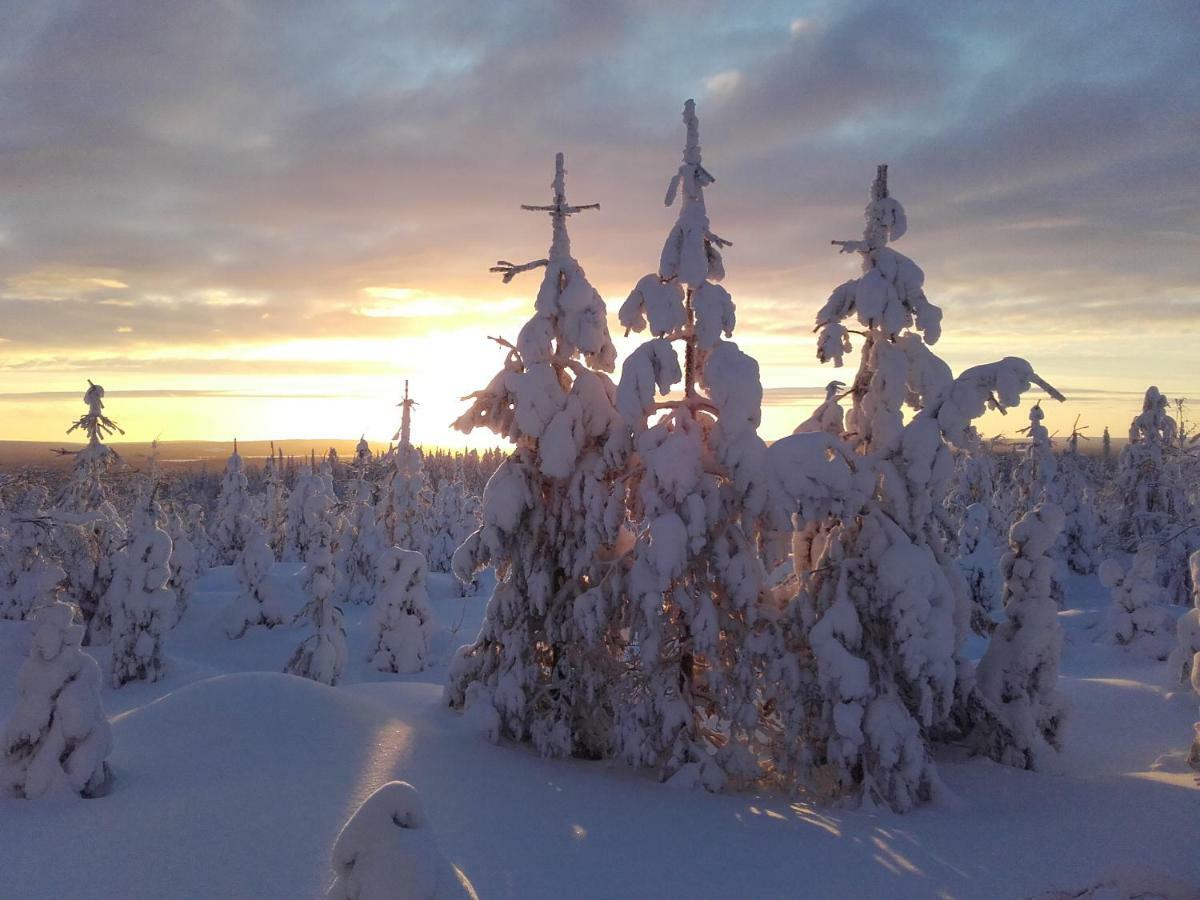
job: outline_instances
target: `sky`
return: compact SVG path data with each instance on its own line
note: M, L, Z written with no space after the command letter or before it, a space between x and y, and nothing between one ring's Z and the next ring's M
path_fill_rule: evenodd
M675 213L661 202L682 148L681 101L696 98L706 167L718 180L706 193L713 230L728 240L725 283L738 306L737 343L760 361L765 392L762 436L776 439L808 415L830 379L851 380L856 354L838 371L816 363L812 318L834 287L857 274L857 259L838 255L829 240L857 238L875 164L889 163L891 192L908 210L909 232L895 247L925 268L927 295L945 311L938 351L955 370L1010 355L1026 357L1069 401L1046 406L1051 430L1068 433L1077 415L1094 436L1106 425L1123 435L1147 385L1200 401L1200 5L1190 2L941 3L777 2L260 2L0 1L0 439L61 440L90 377L107 388L108 411L134 440L392 436L406 377L418 401L413 438L425 444L463 444L449 424L504 361L489 335L512 338L531 312L540 276L527 273L506 286L486 270L496 259L540 259L550 242L547 217L520 211L519 203L548 203L555 151L566 152L571 202L602 205L570 220L574 253L607 302L615 336L617 309L636 281L654 267ZM1013 433L1027 422L1024 409L983 422L984 433Z

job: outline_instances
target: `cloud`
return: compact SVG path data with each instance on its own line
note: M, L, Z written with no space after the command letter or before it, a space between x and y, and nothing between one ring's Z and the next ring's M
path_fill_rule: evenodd
M614 310L639 275L653 268L672 216L660 199L679 159L681 99L698 99L714 229L735 242L726 255L730 288L739 304L739 341L760 356L769 388L801 405L809 399L777 385L820 382L794 367L811 364L811 317L831 288L853 274L854 262L831 251L829 239L855 237L873 165L887 160L912 228L898 248L925 267L929 295L945 307L948 353L977 361L1031 348L1072 380L1103 343L1147 364L1144 378L1194 380L1162 343L1200 328L1200 157L1194 148L1200 114L1200 41L1191 4L1045 4L1023 11L988 4L780 2L449 3L215 3L7 3L0 43L0 102L4 163L0 168L0 372L114 368L129 371L369 371L378 360L230 360L248 346L284 341L441 340L464 329L516 328L536 289L535 275L502 287L485 270L496 258L540 258L549 240L546 220L516 207L547 199L554 151L566 151L571 197L602 209L571 220L574 251ZM1078 349L1090 335L1085 355L1050 354L1056 343Z

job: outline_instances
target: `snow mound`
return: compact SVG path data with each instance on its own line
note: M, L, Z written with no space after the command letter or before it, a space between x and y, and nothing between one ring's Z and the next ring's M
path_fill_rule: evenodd
M186 686L113 720L113 791L102 800L78 800L69 813L0 807L0 831L31 841L46 827L75 854L71 865L47 868L32 847L10 847L2 866L9 884L38 884L41 896L312 897L315 885L329 886L328 852L343 821L379 785L403 774L396 766L409 752L410 729L368 701L299 677L271 673L248 673L215 677ZM135 859L154 859L154 865L133 864ZM8 819L20 813L21 828Z
M442 855L433 837L421 798L415 788L407 782L392 781L377 789L350 818L339 835L332 854L332 863L337 879L328 894L329 900L423 900L478 899L467 878Z

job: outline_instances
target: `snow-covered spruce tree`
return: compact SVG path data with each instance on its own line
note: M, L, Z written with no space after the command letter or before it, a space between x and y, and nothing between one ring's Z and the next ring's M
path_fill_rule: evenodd
M192 542L182 518L177 511L172 511L168 517L168 531L172 544L172 549L170 562L171 574L169 586L176 596L177 618L181 618L190 602L201 573L200 556Z
M272 441L271 453L265 465L264 476L265 493L262 504L262 523L269 545L275 555L282 555L286 544L286 529L288 505L288 495L284 479L282 451L277 455Z
M285 523L285 544L282 561L287 562L306 562L304 555L307 547L312 546L312 536L308 531L306 511L312 497L323 493L324 487L319 476L310 464L306 463L299 468L292 490L287 499Z
M1042 503L1026 514L1009 530L1010 549L1002 559L1005 621L998 626L979 665L976 677L980 693L997 709L1009 732L983 727L973 734L982 751L1003 764L1029 769L1041 768L1051 753L1061 749L1061 734L1066 711L1065 700L1056 689L1063 637L1057 618L1058 608L1050 593L1054 564L1053 550L1064 521L1062 510L1052 504Z
M781 623L791 653L782 657L765 680L770 701L781 712L775 769L782 780L815 788L819 795L885 804L900 812L931 796L938 781L928 746L940 734L959 733L983 720L1003 728L998 712L974 688L972 667L960 652L971 615L963 576L946 551L938 509L954 471L953 450L970 444L972 422L987 409L1013 407L1034 382L1058 400L1062 396L1037 376L1026 361L1012 357L966 370L956 378L929 348L939 337L941 312L925 298L921 268L887 245L906 232L905 211L887 190L886 166L880 166L871 193L862 240L833 242L862 257L863 275L838 287L818 315L818 358L840 364L851 346L847 319L856 318L864 338L843 442L826 435L796 435L774 443L768 453L785 495L795 504L803 529L817 536L795 562L802 589ZM905 424L903 405L916 410Z
M85 643L107 644L111 627L111 609L107 600L120 549L127 542L125 526L107 494L104 477L111 466L120 462L120 456L103 441L114 433L124 433L116 423L104 414L104 388L89 381L89 387L82 398L89 410L73 423L66 433L82 430L89 441L83 450L74 451L75 460L71 475L55 499L53 515L62 525L56 529L67 576L67 598L79 606L87 630Z
M1188 528L1195 524L1195 512L1191 507L1182 475L1182 456L1177 445L1178 427L1174 418L1167 414L1168 399L1152 385L1145 394L1142 413L1133 419L1129 433L1129 442L1121 452L1116 473L1116 491L1120 508L1117 533L1121 548L1127 552L1135 552L1148 541L1160 544L1157 579L1165 590L1168 602L1186 605L1188 598L1187 557L1200 541L1200 528Z
M187 507L188 519L190 523L190 539L196 550L202 572L214 565L214 551L213 544L206 525L206 515L203 506L197 503L190 503Z
M1029 425L1020 432L1029 438L1022 448L1020 460L1012 473L1015 501L1014 518L1018 518L1039 504L1062 505L1062 490L1059 478L1059 466L1050 434L1044 423L1044 413L1039 402L1030 408ZM1064 532L1060 529L1055 551L1052 555L1057 561L1054 567L1051 590L1053 597L1061 609L1066 603L1066 542Z
M1178 621L1176 627L1176 644L1168 660L1168 669L1172 683L1186 685L1190 682L1196 693L1200 695L1200 549L1190 554L1189 567L1191 580L1192 606Z
M48 545L52 536L50 520L46 511L49 500L48 491L39 484L27 489L15 508L5 516L8 522L6 542L0 548L0 619L24 619L36 608L55 601L67 573L49 556Z
M115 688L136 680L152 682L159 680L165 673L163 646L165 635L176 622L176 596L167 585L170 575L171 539L158 525L161 511L150 490L135 510L132 538L113 582L111 682Z
M211 534L215 552L215 565L233 565L238 557L244 544L248 527L258 519L248 485L244 462L238 451L236 438L233 451L227 461L217 502L216 519Z
M447 477L442 479L434 495L429 518L429 550L428 563L431 570L438 572L450 572L453 554L456 549L477 526L468 527L465 495L461 481Z
M428 550L428 517L427 504L423 493L424 485L423 461L421 451L411 444L411 423L412 407L418 403L409 396L408 382L406 379L404 398L399 405L402 409L401 427L394 436L398 443L392 455L392 468L382 501L383 509L380 517L388 544L424 553Z
M1065 523L1061 542L1065 561L1071 570L1079 574L1090 574L1096 570L1100 541L1098 519L1094 503L1094 492L1088 463L1079 451L1078 442L1082 437L1077 420L1067 443L1067 451L1059 458L1059 503L1064 513Z
M373 614L373 638L368 660L380 671L407 674L421 671L426 666L432 621L426 589L426 564L422 554L392 546L379 552L376 563L376 587Z
M985 636L991 633L995 627L994 615L1000 604L1003 583L1000 572L1001 552L994 541L990 521L990 509L985 503L973 503L966 509L957 537L957 563L965 578L971 604L971 628L975 633Z
M332 551L333 529L331 518L332 501L325 493L313 493L305 506L305 530L311 542L304 552L305 564L304 588L309 600L296 619L308 619L315 628L315 633L304 640L292 655L284 671L334 687L340 679L347 655L346 638L341 610L333 603L335 571Z
M523 327L502 368L453 426L466 434L481 426L516 444L489 480L483 494L482 524L453 555L453 573L464 583L489 564L496 570L497 584L476 641L459 649L451 665L445 696L450 706L499 722L493 734L533 742L542 756L612 756L612 688L617 675L617 623L621 570L614 561L624 519L623 499L613 491L613 477L623 463L628 437L614 406L615 387L609 377L617 356L606 323L605 305L572 255L566 218L592 206L573 206L567 202L562 154L557 155L552 204L522 208L550 213L552 240L547 258L517 266L502 260L495 269L508 281L519 272L546 267L532 316Z
M339 532L335 557L338 596L347 602L355 604L370 604L375 596L376 556L383 550L381 529L377 521L373 496L374 486L362 478L352 482L353 498Z
M765 445L758 435L762 395L758 364L730 341L736 314L730 294L716 283L725 277L719 248L729 245L710 231L703 189L715 181L702 164L695 104L689 99L682 114L687 134L682 164L667 191L666 204L681 200L678 218L663 247L658 271L642 277L618 312L627 329L652 335L623 362L616 405L634 435L634 453L626 480L628 508L637 533L628 557L627 600L634 659L617 707L617 747L629 764L656 768L660 777L699 782L711 790L747 783L761 774L754 750L759 717L755 664L751 636L757 626L764 573L758 550L758 515L766 503ZM682 398L658 400L682 381ZM674 342L683 343L683 367Z
M947 518L947 541L953 545L964 526L968 508L974 504L980 504L989 510L987 525L994 543L999 545L1011 522L993 500L998 488L999 476L995 457L989 446L982 439L973 426L968 433L967 447L954 448L955 469L943 505ZM955 546L955 553L963 552Z
M1101 563L1099 573L1102 584L1110 590L1112 599L1107 626L1110 639L1121 646L1132 646L1152 658L1162 660L1167 658L1174 644L1175 622L1165 606L1164 592L1157 579L1158 544L1146 541L1136 553L1128 569L1124 569L1117 561L1110 559Z
M74 607L54 600L34 612L35 627L29 655L17 676L18 700L0 735L0 793L29 799L61 791L93 796L106 788L111 774L106 761L111 745L109 725L100 701L100 671L96 662L79 648L85 629L73 623Z
M339 833L332 852L332 865L336 878L327 895L327 900L477 900L477 896L466 876L448 861L437 846L419 795L411 784L393 781L383 785L365 800Z
M844 410L840 403L845 386L843 382L835 380L826 385L824 401L816 407L811 416L794 429L793 434L822 432L841 437L844 432Z
M249 628L261 625L271 628L284 622L284 612L265 590L265 579L274 564L274 555L268 542L265 530L256 524L250 527L234 567L238 586L238 593L231 608L229 623L225 633L232 639L241 638Z

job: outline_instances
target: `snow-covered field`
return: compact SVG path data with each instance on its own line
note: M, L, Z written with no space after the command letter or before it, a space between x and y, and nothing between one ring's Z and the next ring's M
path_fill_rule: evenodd
M229 567L208 572L186 616L168 638L169 676L154 684L134 683L102 694L113 728L114 787L103 799L0 800L0 895L6 898L304 898L321 896L333 880L328 855L340 828L363 800L385 781L406 780L419 788L441 850L468 875L482 898L601 897L1027 897L1118 882L1123 897L1142 891L1179 898L1200 896L1200 858L1195 849L1200 793L1183 759L1196 711L1194 697L1168 694L1164 667L1095 639L1110 598L1094 576L1072 577L1068 587L1061 689L1072 703L1065 748L1055 772L1025 772L964 755L938 760L950 797L908 813L820 808L774 796L671 789L615 763L544 761L528 746L490 745L442 703L442 685L452 648L474 636L492 583L486 576L477 597L457 599L450 576L431 574L429 588L435 615L434 666L415 676L380 675L367 665L368 607L346 606L351 661L337 689L279 673L307 628L253 629L239 641L222 632L234 585ZM33 623L0 621L0 721L15 704L15 673L26 655ZM271 584L295 611L302 604L298 564L276 564ZM106 647L95 656L107 672Z

